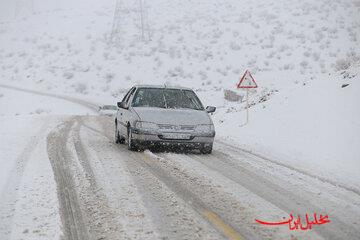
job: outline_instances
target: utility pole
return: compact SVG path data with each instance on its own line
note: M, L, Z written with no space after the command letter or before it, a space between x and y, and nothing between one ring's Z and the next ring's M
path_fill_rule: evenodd
M125 19L124 18L125 16L123 15L124 7L122 0L117 0L116 3L113 20L112 28L109 43L115 45L119 44L122 38L122 34L125 32L120 30L122 30L122 23ZM146 1L144 0L138 0L138 13L135 14L139 14L140 27L140 31L141 39L143 41L147 41L151 40L150 32L149 27L147 10ZM139 25L135 23L136 27ZM132 16L128 16L129 18Z
M141 36L143 41L145 40L144 37L144 16L143 1L141 0L139 0L140 10L140 14L141 30Z
M151 39L149 26L148 19L148 15L147 8L145 0L139 0L140 19L141 31L141 40L144 41L150 41Z

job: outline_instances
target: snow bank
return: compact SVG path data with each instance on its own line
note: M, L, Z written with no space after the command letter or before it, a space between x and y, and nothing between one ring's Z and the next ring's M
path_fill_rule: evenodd
M360 68L358 64L350 69L326 76L321 76L304 85L298 87L290 88L272 96L268 101L257 103L250 108L250 124L242 126L246 120L245 110L228 107L221 108L215 116L218 132L223 137L236 142L244 148L256 152L302 170L336 182L345 183L359 190L360 176L359 148L360 138L359 134L360 130L360 109L357 105L358 92L360 91Z

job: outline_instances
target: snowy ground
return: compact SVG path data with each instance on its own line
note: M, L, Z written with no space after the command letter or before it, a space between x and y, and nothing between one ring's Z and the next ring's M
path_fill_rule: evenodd
M302 86L289 89L282 89L287 93L279 93L272 96L265 102L259 103L252 107L250 111L250 122L247 126L239 127L246 122L246 115L238 112L240 108L237 103L229 107L221 108L214 120L218 123L218 131L222 137L235 143L250 151L256 152L282 163L340 184L346 185L359 192L360 174L360 166L359 162L360 152L359 146L360 140L358 133L360 129L360 108L356 106L356 95L360 88L360 65L356 65L349 70L327 76L323 76ZM341 88L346 82L349 86Z
M320 180L314 177L280 165L246 152L221 141L216 141L213 155L140 152L127 151L125 146L116 145L113 140L112 119L107 117L89 116L55 115L51 116L35 116L25 119L32 122L22 125L24 119L20 117L14 123L13 116L9 122L4 116L2 130L8 142L18 144L16 148L1 147L5 166L8 170L0 207L1 223L0 235L2 239L57 239L61 236L65 239L96 239L236 239L233 234L229 234L228 228L235 230L235 236L244 239L340 239L355 239L358 234L357 223L360 219L359 195L349 190ZM289 212L301 214L312 212L329 215L332 224L314 227L311 231L289 231L287 226L270 228L261 226L255 223L254 218L276 221L288 217ZM17 136L21 136L29 142L19 140ZM33 126L31 131L23 126Z
M59 237L60 219L56 210L59 203L53 190L44 204L36 197L49 189L55 189L54 177L44 149L46 137L55 126L71 116L93 114L94 103L115 104L128 88L137 83L179 85L190 87L197 91L204 104L217 106L217 111L213 116L219 144L231 144L237 152L242 149L267 159L266 163L252 163L260 169L271 163L320 180L333 187L338 186L358 195L360 191L360 133L360 109L357 105L357 94L360 89L360 14L360 2L356 0L326 1L300 1L290 0L272 1L206 0L170 1L160 0L144 1L145 40L141 39L138 1L123 1L118 12L119 24L116 32L112 35L115 1L74 1L36 0L20 1L0 0L0 84L35 90L46 93L41 95L0 87L0 165L0 185L1 193L17 190L3 199L10 207L0 213L19 225L7 222L3 229L13 226L13 240L24 234L30 239L54 239ZM234 86L246 69L250 69L260 88L250 93L250 124L243 126L246 117L245 103L224 100L224 90L229 89L245 95ZM130 193L116 192L108 198L112 207L117 196ZM175 157L186 171L191 168L181 157ZM326 207L339 206L340 193ZM33 209L44 209L30 220ZM74 102L66 96L91 102ZM171 234L165 229L154 234ZM152 220L144 220L150 230ZM141 204L134 208L146 212ZM242 164L245 159L232 156ZM122 179L107 179L111 181L126 181ZM35 208L23 208L25 204ZM34 221L33 227L26 225ZM45 95L56 94L55 98ZM269 201L268 196L261 196Z
M23 116L15 117L0 117L1 134L0 141L1 141L0 162L1 166L0 175L1 202L0 213L0 235L2 239L6 239L11 235L12 239L55 239L59 238L60 230L60 222L58 210L58 202L56 192L56 186L53 175L51 166L47 157L45 140L47 132L50 128L50 121L45 121L41 117Z
M35 0L32 6L17 7L16 2L9 2L5 2L0 27L0 46L7 46L0 49L1 83L82 97L98 102L115 103L127 89L135 83L151 83L188 86L196 89L206 104L217 106L219 111L214 116L219 136L230 137L246 149L274 157L279 161L295 167L350 186L358 190L360 164L357 160L360 150L355 146L360 140L359 134L352 134L359 131L359 108L351 106L356 100L355 95L359 88L359 67L356 63L359 59L360 1L250 1L171 1L159 0L145 2L145 41L141 40L139 16L140 6L132 1L123 1L118 12L119 24L116 33L112 34L115 1L64 1L60 2ZM245 115L244 104L226 102L223 98L223 89L232 89L246 68L252 72L260 87L251 97L255 105L251 110L251 124L241 128ZM48 106L40 107L34 112L51 111ZM348 87L341 89L342 83L350 83ZM12 98L4 97L4 105ZM351 70L342 72L352 65ZM13 110L20 113L27 110Z
M0 198L0 239L59 239L62 232L59 211L59 207L52 167L48 159L46 138L50 131L63 121L67 115L79 114L84 115L92 113L89 109L60 99L52 98L1 88L3 96L0 102L0 130L1 134L0 139L1 144L0 151L0 187L1 191Z

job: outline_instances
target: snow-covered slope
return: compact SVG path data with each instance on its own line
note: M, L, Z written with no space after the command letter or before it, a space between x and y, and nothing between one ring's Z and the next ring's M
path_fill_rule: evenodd
M360 151L359 147L360 139L359 135L360 131L360 109L357 105L357 94L360 90L360 65L355 65L351 69L326 76L321 76L304 85L300 85L289 89L284 89L273 95L266 102L256 103L250 110L250 121L248 125L242 126L246 121L246 115L242 109L237 106L221 108L215 117L219 132L224 138L240 144L243 148L263 155L309 173L330 179L335 182L347 183L359 192L360 174Z
M136 83L158 83L181 84L204 90L220 90L225 87L232 87L245 69L249 69L255 74L261 74L260 86L269 81L277 87L278 74L291 76L291 83L309 81L312 76L333 71L354 60L359 58L359 17L360 5L358 1L267 1L240 1L236 0L218 1L179 1L154 0L146 2L148 23L151 41L143 42L140 38L139 4L135 1L123 1L119 15L119 32L115 43L110 39L115 6L115 1L49 1L39 0L34 2L34 15L22 9L16 18L8 16L0 25L0 46L1 81L58 91L75 92L86 94L114 94Z
M359 186L359 151L356 146L360 141L359 131L360 119L356 98L359 87L359 66L360 2L353 0L329 1L325 0L307 1L284 0L278 1L196 0L148 0L145 4L145 37L151 39L141 40L139 5L137 1L122 1L119 13L118 31L112 35L115 1L110 0L100 1L53 1L38 0L24 7L16 7L16 1L2 0L0 21L0 83L40 90L83 97L98 102L109 102L118 100L127 88L136 83L150 83L187 86L195 89L207 105L216 105L219 111L214 115L219 137L229 137L246 148L300 169L353 186ZM235 84L246 69L250 69L260 88L251 94L252 107L249 125L241 127L245 117L244 104L227 102L223 97L223 89L235 90ZM9 102L8 94L0 89L0 101ZM350 83L347 87L341 88L342 83Z

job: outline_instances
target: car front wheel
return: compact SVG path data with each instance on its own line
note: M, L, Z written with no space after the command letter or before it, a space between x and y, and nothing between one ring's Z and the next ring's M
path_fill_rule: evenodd
M119 134L116 123L115 126L115 136L114 134L115 138L115 143L118 144L120 143L120 138Z
M117 126L117 124L115 124L115 143L117 144L121 143L120 144L124 143L124 138L120 136Z
M136 151L138 150L132 137L132 130L129 126L128 128L128 136L127 141L128 149L132 151Z
M203 146L200 148L200 152L203 154L211 154L212 152L213 145L212 144L207 146Z

